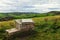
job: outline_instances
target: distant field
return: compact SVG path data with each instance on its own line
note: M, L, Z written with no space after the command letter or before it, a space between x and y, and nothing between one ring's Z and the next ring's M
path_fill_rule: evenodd
M42 23L39 21L44 21L44 19L51 20L60 19L60 15L56 15L58 16L52 16L42 17L38 17L32 18L34 21L38 23L38 22ZM14 20L9 20L11 21L4 21L0 22L0 27L3 26L8 26L6 25L10 26L8 25L14 25Z
M28 36L23 39L28 40L60 40L60 15L58 16L53 16L41 17L31 18L34 20L35 24L35 30L37 33L33 35ZM8 21L0 22L0 30L4 29L3 28L7 29L10 28L15 27L15 24L13 19L12 21ZM0 38L2 39L3 37L3 35L1 35L3 33L0 33L1 36ZM16 36L15 40L19 40L21 38L17 38Z

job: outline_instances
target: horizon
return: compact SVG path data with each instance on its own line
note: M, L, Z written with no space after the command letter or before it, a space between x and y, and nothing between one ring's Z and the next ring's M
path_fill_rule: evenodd
M50 11L48 12L0 12L1 13L44 13L55 12L60 12L60 11Z
M31 12L40 13L44 13L52 11L60 11L60 0L0 0L0 12L6 13L9 12Z

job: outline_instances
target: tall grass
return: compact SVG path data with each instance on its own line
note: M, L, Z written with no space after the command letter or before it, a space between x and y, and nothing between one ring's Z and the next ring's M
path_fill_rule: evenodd
M0 40L3 40L5 36L5 30L8 29L15 27L15 25L14 21L3 21L5 22L0 22Z
M34 18L33 19L35 22L36 29L35 27L36 31L38 31L38 34L36 35L37 36L31 39L38 40L60 40L60 35L59 37L60 33L60 30L59 32L60 28L60 16L53 16L49 17L46 17Z
M37 17L37 18L32 18L34 21L35 22L35 28L34 31L36 31L37 33L33 35L30 35L30 36L24 37L25 40L60 40L60 16ZM0 34L1 36L0 36L0 39L3 39L3 36L5 32L4 32L4 30L8 29L13 27L15 27L15 24L14 21L7 21L7 22L6 21L5 22L0 22ZM16 36L15 40L19 40L20 38L17 38ZM3 32L1 30L3 30ZM3 34L2 33L3 33ZM1 34L2 34L2 35Z

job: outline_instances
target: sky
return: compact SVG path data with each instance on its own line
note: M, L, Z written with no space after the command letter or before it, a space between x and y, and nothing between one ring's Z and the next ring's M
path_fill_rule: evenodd
M0 12L37 12L42 13L52 11L60 11L60 0L0 0Z

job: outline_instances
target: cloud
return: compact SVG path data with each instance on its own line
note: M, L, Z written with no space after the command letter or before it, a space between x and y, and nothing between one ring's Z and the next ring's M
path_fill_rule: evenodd
M60 0L0 0L0 12L42 12L55 11L60 11Z

